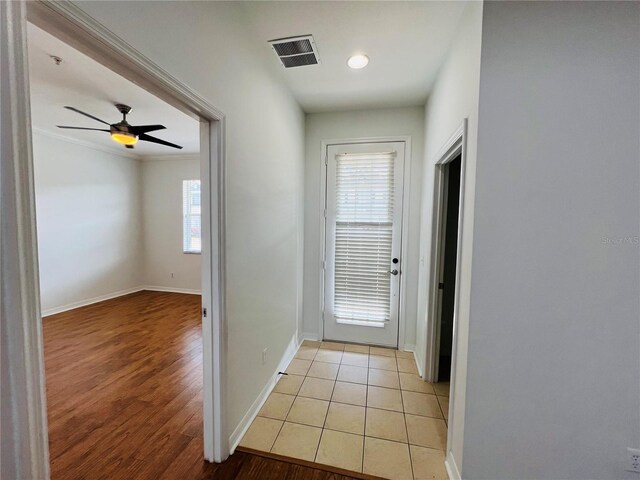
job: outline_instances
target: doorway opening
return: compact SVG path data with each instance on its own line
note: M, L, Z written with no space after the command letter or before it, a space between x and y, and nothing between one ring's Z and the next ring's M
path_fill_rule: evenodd
M442 167L444 180L442 192L441 231L439 238L440 243L438 263L438 289L436 327L436 351L433 356L436 364L434 368L436 373L435 382L446 382L450 380L452 359L454 313L455 302L457 254L458 248L458 231L461 161L461 154L458 154L455 158Z

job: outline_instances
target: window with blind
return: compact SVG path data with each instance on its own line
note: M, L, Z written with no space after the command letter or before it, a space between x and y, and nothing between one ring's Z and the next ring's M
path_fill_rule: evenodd
M201 253L201 187L200 180L183 180L183 253Z
M394 165L395 153L344 154L336 156L336 182L335 187L336 203L334 290L334 314L338 322L351 323L387 323L390 317L391 287L389 268L391 263L392 249L394 202Z

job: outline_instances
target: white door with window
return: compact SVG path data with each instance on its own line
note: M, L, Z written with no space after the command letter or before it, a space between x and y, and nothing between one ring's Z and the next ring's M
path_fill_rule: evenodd
M377 142L372 143L329 145L326 152L326 185L324 287L324 339L397 347L398 342L400 277L401 273L401 239L405 142Z

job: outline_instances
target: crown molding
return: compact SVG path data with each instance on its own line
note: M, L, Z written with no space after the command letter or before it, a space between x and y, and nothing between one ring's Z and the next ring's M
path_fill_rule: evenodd
M120 151L120 149L106 147L89 141L81 140L71 137L46 130L39 127L32 126L33 133L54 139L96 150L123 157L136 160L142 160L143 156L125 151Z

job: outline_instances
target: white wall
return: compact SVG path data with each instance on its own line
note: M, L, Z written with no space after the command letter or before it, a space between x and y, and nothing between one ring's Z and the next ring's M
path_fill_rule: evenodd
M102 151L36 133L33 137L41 297L42 310L45 315L58 310L86 303L87 300L110 296L140 286L142 263L139 253L142 231L141 226L140 167L137 160Z
M280 80L281 71L271 57L263 54L267 47L263 41L250 38L240 4L229 2L79 2L80 7L158 65L189 86L226 114L227 200L227 313L228 335L227 385L228 426L232 432L272 377L287 346L297 333L297 319L300 314L302 236L303 222L304 116L297 103ZM266 364L261 363L262 351L268 349Z
M182 184L183 180L200 179L200 159L198 155L190 156L171 155L159 157L148 157L141 162L142 182L142 214L144 247L140 252L143 257L143 281L145 286L156 288L166 288L176 291L201 292L201 254L183 254L183 207Z
M459 355L455 375L455 397L451 399L449 429L452 445L452 454L458 469L461 465L462 451L466 373L466 349L469 318L469 308L474 207L474 185L478 123L478 98L480 63L480 47L482 24L482 3L474 2L467 5L448 57L442 67L426 105L425 122L425 148L422 195L422 227L420 237L420 252L421 268L419 274L419 288L416 343L416 356L420 364L425 365L426 343L427 302L428 296L431 247L434 178L436 154L467 117L468 121L468 140L466 152L466 176L464 194L464 216L462 226L461 265L461 277L459 281L460 296L459 313L457 320L457 341Z
M403 272L405 276L406 294L406 328L404 341L408 349L413 349L415 343L417 284L419 248L418 237L420 226L420 208L424 126L424 107L410 107L408 108L365 110L346 112L307 114L306 121L305 206L304 255L304 314L300 334L315 339L319 334L319 324L321 313L320 282L320 235L323 219L321 212L321 170L324 166L321 144L323 140L348 139L370 137L399 136L411 136L412 145L411 166L411 177L405 184L410 197L409 211L403 213L409 217L409 229L408 252L403 252Z
M489 2L484 9L471 307L463 470L464 478L535 478L539 479L640 478L638 474L625 471L627 447L640 448L640 247L637 239L640 233L640 5L636 2Z

